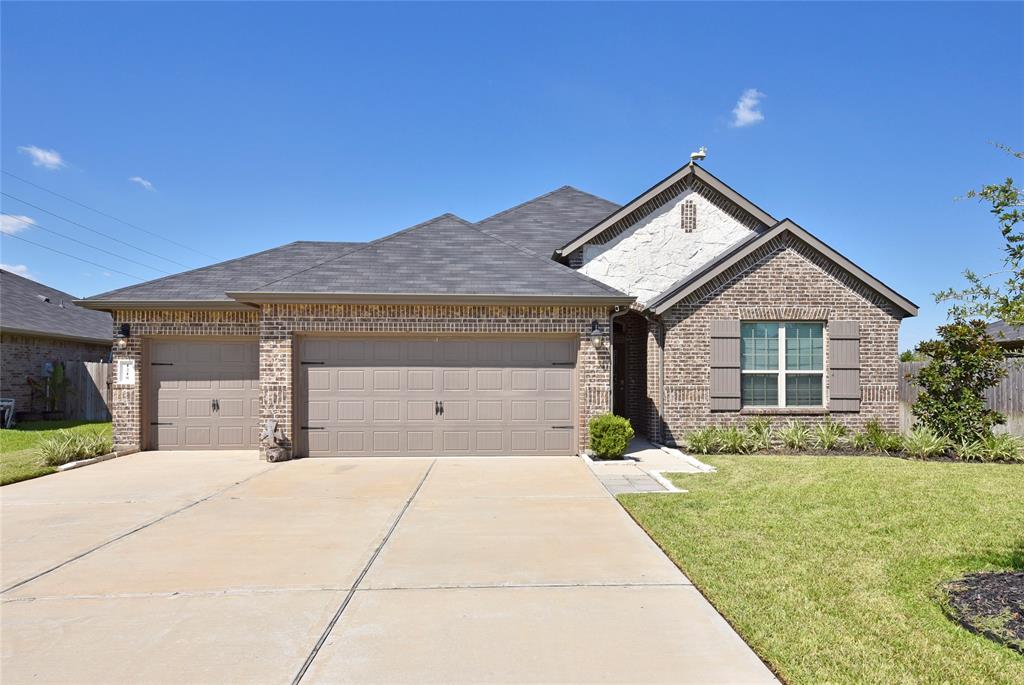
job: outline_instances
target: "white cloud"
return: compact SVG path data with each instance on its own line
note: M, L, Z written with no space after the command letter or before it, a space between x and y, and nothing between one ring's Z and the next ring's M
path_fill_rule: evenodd
M18 150L32 158L33 165L51 170L56 170L67 165L60 153L52 149L48 150L32 145L29 146L19 146Z
M138 176L134 176L127 179L131 182L135 183L139 185L145 189L151 191L155 191L153 184L148 180L142 177Z
M12 235L20 232L35 224L34 220L27 216L21 215L2 214L0 217L0 233Z
M736 105L732 111L734 116L731 125L734 127L744 127L756 124L764 120L764 115L759 108L761 101L766 95L754 88L749 88L742 93Z
M10 265L8 264L0 263L0 269L7 271L32 280L38 280L36 276L30 272L28 267L23 264Z

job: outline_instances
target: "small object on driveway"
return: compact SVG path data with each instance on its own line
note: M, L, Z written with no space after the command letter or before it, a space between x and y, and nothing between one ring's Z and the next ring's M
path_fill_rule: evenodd
M269 420L265 423L260 435L260 441L266 445L265 450L266 462L275 463L290 460L291 456L290 450L284 443L284 434L277 425L277 421L273 420Z

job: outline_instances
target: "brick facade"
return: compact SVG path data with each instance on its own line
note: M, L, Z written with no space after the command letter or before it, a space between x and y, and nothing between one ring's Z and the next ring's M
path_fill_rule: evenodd
M114 344L112 357L115 368L119 359L135 361L135 378L133 384L118 384L114 375L111 406L114 440L116 446L139 446L144 444L142 417L144 384L148 382L144 369L144 342L149 337L255 337L259 335L258 311L150 310L123 310L113 312L114 332L124 323L130 324L131 334L124 347Z
M16 412L43 410L41 398L36 398L36 407L32 406L32 394L26 379L30 377L41 378L44 363L58 361L84 361L95 362L105 360L111 351L110 343L92 343L39 336L4 333L0 337L0 397L14 399Z
M902 311L799 240L784 236L769 243L666 312L662 318L665 328L665 350L663 426L655 411L647 418L654 437L672 445L681 442L686 432L706 426L743 424L750 419L750 410L737 412L712 412L710 408L710 321L723 319L756 320L858 321L860 325L861 400L859 413L832 413L832 419L857 429L874 419L889 429L898 429L898 335ZM659 325L651 321L647 343L648 399L655 407L662 396L658 385ZM788 421L819 422L828 414L827 410L758 410L773 416L777 423ZM828 394L828 372L824 376L826 398Z
M119 445L140 444L144 437L142 429L142 390L146 381L143 363L144 340L162 336L245 336L259 339L260 363L260 421L276 420L291 444L295 409L294 353L298 336L315 333L438 334L494 334L507 335L562 334L579 336L577 367L577 406L580 450L585 447L587 421L610 406L610 364L608 347L597 349L591 343L588 336L593 319L608 325L608 310L605 306L385 305L319 304L313 305L267 304L258 311L119 311L114 313L115 331L122 322L131 325L131 336L125 347L114 346L114 360L129 359L136 361L135 385L114 385L113 406L115 440Z

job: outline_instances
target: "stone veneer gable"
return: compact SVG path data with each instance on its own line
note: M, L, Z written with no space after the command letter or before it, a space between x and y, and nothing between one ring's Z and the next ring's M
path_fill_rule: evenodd
M711 425L732 425L746 422L751 417L743 412L712 412L710 408L710 321L722 319L799 320L846 320L860 322L861 401L859 413L833 413L831 418L855 429L875 419L888 429L897 429L899 420L898 389L898 334L902 312L860 281L800 241L786 236L768 243L666 312L662 319L666 328L663 425L652 419L650 431L662 430L661 440L679 444L687 431ZM652 323L648 337L648 394L652 402L659 402L657 361L659 353L658 326ZM777 411L776 424L792 419L812 423L823 419L824 410L812 415ZM827 398L829 373L825 370L825 392Z

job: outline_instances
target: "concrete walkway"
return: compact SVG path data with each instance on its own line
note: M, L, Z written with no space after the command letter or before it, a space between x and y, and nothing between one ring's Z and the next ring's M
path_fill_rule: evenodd
M660 447L642 438L633 438L622 460L596 460L585 458L589 467L612 495L627 493L680 492L662 473L697 473L701 471L678 450Z
M752 683L774 681L767 669L669 560L629 518L579 458L301 460L277 465L262 464L252 453L144 453L0 489L3 552L1 621L3 683L43 682L224 683L402 683L455 682Z

